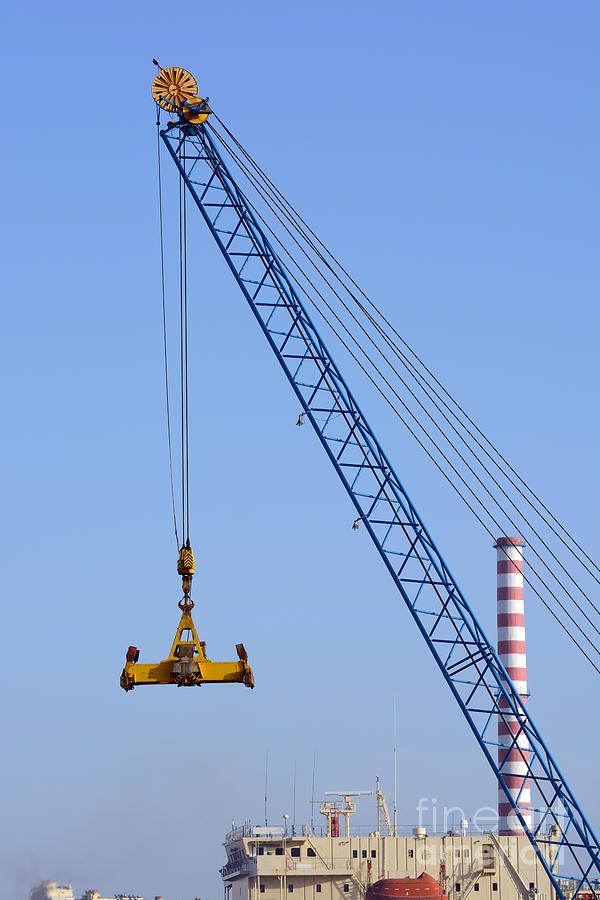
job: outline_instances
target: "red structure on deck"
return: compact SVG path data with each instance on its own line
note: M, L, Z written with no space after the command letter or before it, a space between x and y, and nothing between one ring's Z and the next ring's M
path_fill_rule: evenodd
M422 873L419 877L415 878L408 877L381 879L367 889L366 894L366 900L404 900L405 897L409 900L448 900L447 895L434 877L426 873Z

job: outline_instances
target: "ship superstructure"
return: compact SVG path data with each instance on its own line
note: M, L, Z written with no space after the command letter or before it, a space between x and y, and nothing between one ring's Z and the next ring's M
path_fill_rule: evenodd
M500 835L466 827L440 832L417 826L407 832L388 835L375 831L364 834L335 834L336 828L328 827L325 836L317 835L307 826L301 826L299 833L286 833L284 829L252 826L248 824L230 830L225 839L227 861L221 870L226 900L276 900L293 893L304 900L332 900L346 896L351 900L362 900L370 886L380 880L400 877L417 878L424 873L434 877L450 900L549 900L554 897L553 887L526 835ZM548 844L548 862L552 857L552 845Z

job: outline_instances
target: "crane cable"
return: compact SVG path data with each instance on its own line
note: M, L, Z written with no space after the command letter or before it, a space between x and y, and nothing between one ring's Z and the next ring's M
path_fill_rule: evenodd
M189 489L189 389L188 366L188 294L187 261L187 192L184 181L185 173L185 134L179 150L180 163L183 167L184 173L179 173L179 282L180 304L180 370L181 402L181 490L182 512L182 546L189 544L189 526L190 512Z
M160 108L157 103L157 159L160 244L162 312L163 354L170 483L174 533L178 550L189 543L190 527L189 466L189 397L188 334L188 285L187 262L187 192L185 188L184 177L180 172L179 181L179 213L178 220L179 264L178 269L180 309L180 333L179 337L180 349L180 410L181 444L180 453L181 475L181 543L179 536L175 496L168 360L168 332L167 325L163 203L160 132ZM185 171L185 138L180 153L180 161Z
M351 317L392 370L413 398L477 481L513 527L519 529L519 525L514 521L498 500L477 474L464 456L451 440L440 425L426 408L350 309L339 294L319 269L309 255L275 211L251 174L214 128L213 131L239 165L241 169L254 183L255 188L270 210L339 300ZM497 526L503 528L493 516L458 472L419 420L368 355L357 339L335 312L286 248L272 229L265 223L270 232L294 265L315 291L349 336L390 389L447 462ZM600 611L555 554L532 524L465 440L433 400L435 406L456 434L513 507L570 580L597 613ZM530 543L532 551L552 577L560 586L594 630L600 637L600 630L589 617L534 546ZM423 389L427 397L431 400L429 393ZM540 578L545 587L549 589L547 584ZM553 594L565 612L569 614ZM294 278L290 271L290 276Z
M252 175L246 168L237 156L218 133L213 129L214 133L223 144L238 164L247 177L253 181L256 189L259 194L267 204L280 223L298 246L321 277L339 300L355 322L402 383L411 395L442 435L465 464L492 499L495 504L508 516L508 515L499 502L484 484L448 437L437 421L433 417L403 378L379 346L375 342L369 333L352 312L331 283L321 271L309 255L273 209L269 202L268 198L264 196ZM580 592L592 607L596 613L600 613L600 610L594 604L572 575L536 530L525 514L505 490L482 460L469 445L462 435L431 396L428 390L428 384L424 387L418 379L420 373L410 370L408 371L415 379L418 385L435 407L468 450L505 497L540 541L544 547L550 554L564 573ZM398 355L398 349L381 328L377 322L373 319L368 311L361 307L367 317L376 328L387 345ZM578 604L568 590L561 585L580 611L587 619L594 629L598 631ZM571 552L572 550L556 532L539 511L532 507L534 510L553 531ZM534 552L542 562L545 567L555 579L560 582L555 574L534 549ZM518 486L514 484L506 472L499 467L497 462L492 460L506 478L519 490ZM596 577L587 567L583 561L576 557L597 582L598 580ZM287 253L286 248L272 231L271 232ZM301 233L314 249L314 246L302 231ZM299 269L306 279L306 275L293 259L294 263ZM514 527L519 527L509 516L509 520ZM286 214L279 204L275 204L285 216ZM470 434L467 428L457 419L462 426ZM361 351L369 358L362 347L360 347ZM407 368L406 363L401 359L402 364ZM435 389L432 389L435 395L439 397ZM482 447L484 451L489 457L489 453ZM292 222L294 226L298 230L296 223ZM360 301L354 298L357 302L360 307ZM310 281L312 288L316 287ZM475 439L477 444L482 445ZM452 413L456 419L456 414ZM351 335L354 341L356 339ZM531 505L530 501L525 497ZM523 496L522 491L519 491Z
M180 226L179 230L180 256L180 323L181 327L180 344L181 409L182 445L181 461L182 471L182 502L183 538L189 539L189 465L188 461L189 435L189 392L187 350L187 241L186 191L183 186L184 180L180 172L180 205L179 218ZM304 293L319 312L362 370L382 394L389 404L437 467L457 492L491 537L492 533L464 496L412 430L408 424L360 362L303 287L299 285ZM588 655L564 624L544 600L534 586L530 585L544 604L595 669L600 672ZM436 448L474 496L495 524L500 526L489 511L457 471L434 441L430 438ZM326 304L332 313L357 344L356 340L322 296L286 249L283 246L285 252ZM589 643L592 643L558 599L554 593L550 591L555 600ZM415 418L413 413L408 408L378 368L373 366L411 415ZM280 241L261 216L261 220L281 245ZM185 152L179 152L183 158L182 163L185 172ZM226 148L241 165L239 160L225 143ZM274 212L266 197L261 194L270 209ZM330 287L332 286L317 268L319 273ZM217 132L214 133L223 141ZM543 584L547 587L544 581L540 578ZM359 343L359 348L364 353Z
M266 189L283 203L287 209L282 211L291 223L353 299L365 316L377 330L396 355L405 360L404 365L411 367L411 373L415 380L422 379L446 408L521 495L590 575L598 580L583 561L519 487L482 444L446 402L393 341L390 340L381 327L326 259L308 236L310 234L323 250L363 297L374 311L391 330L398 339L481 437L556 524L596 570L600 572L600 568L569 532L550 511L532 489L516 471L452 396L357 283L310 227L302 217L235 137L216 113L212 114L246 159L266 184Z
M294 280L311 303L324 319L333 332L343 345L361 369L367 376L386 400L393 410L444 476L456 491L493 540L493 534L454 483L415 434L406 421L382 390L377 384L339 334L323 312L314 301L305 289L300 285L286 266L286 270ZM349 331L344 324L335 313L306 274L296 262L264 219L256 209L250 203L256 214L267 228L283 249L286 254L292 261L306 279L311 286L318 294L331 312L346 331ZM547 608L597 672L600 671L572 634L539 593L531 582L528 582L540 599L545 607ZM434 441L428 436L438 451L465 485L495 524L500 528L500 525L483 503L480 498L475 495L473 491L460 475L452 464ZM530 569L534 572L551 594L570 620L597 652L597 648L566 609L560 601L530 564ZM377 367L371 362L372 365L404 406L407 407L397 393ZM273 213L276 214L263 195L263 198ZM356 340L350 332L348 332L352 338L356 344ZM406 410L415 418L413 413L408 409ZM225 143L226 148L231 154L231 151ZM217 132L214 133L222 140ZM421 426L417 419L417 424ZM594 627L593 623L589 623Z
M172 450L171 423L169 388L167 326L166 305L164 246L163 206L162 197L162 185L160 131L160 105L156 104L157 114L156 124L157 128L157 161L160 243L161 278L162 310L163 351L164 365L165 389L168 447L171 497L174 532L177 546L179 550L179 540L177 524L174 484Z

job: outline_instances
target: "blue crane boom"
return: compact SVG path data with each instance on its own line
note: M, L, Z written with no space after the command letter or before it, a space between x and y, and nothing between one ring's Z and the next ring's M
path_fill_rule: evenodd
M561 900L566 900L557 870L561 850L567 849L577 872L575 893L583 889L596 896L600 866L599 842L492 645L482 628L304 306L293 281L267 237L251 205L230 172L205 121L211 111L193 98L193 105L180 100L179 118L159 133L190 194L203 217L303 409L363 523L468 724ZM537 824L530 828L508 786L509 757L520 749L522 735L526 736L530 752L521 755L538 796ZM515 715L521 729L499 745L497 734L498 718Z

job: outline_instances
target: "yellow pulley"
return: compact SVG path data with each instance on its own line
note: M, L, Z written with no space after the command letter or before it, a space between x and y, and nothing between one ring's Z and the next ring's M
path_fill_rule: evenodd
M198 96L198 87L195 77L189 72L181 67L174 66L159 70L152 83L152 96L154 100L160 107L168 112L177 112L183 101L188 101Z
M171 113L183 110L183 114L188 121L194 124L200 124L206 121L211 112L204 99L198 96L198 86L195 78L191 73L181 67L173 66L159 71L153 81L151 90L154 101L163 109Z
M191 97L186 103L183 108L183 113L186 119L191 123L196 124L200 124L206 121L211 112L211 111L204 99L199 97ZM195 107L194 109L189 108L191 107ZM196 112L196 106L198 109Z

